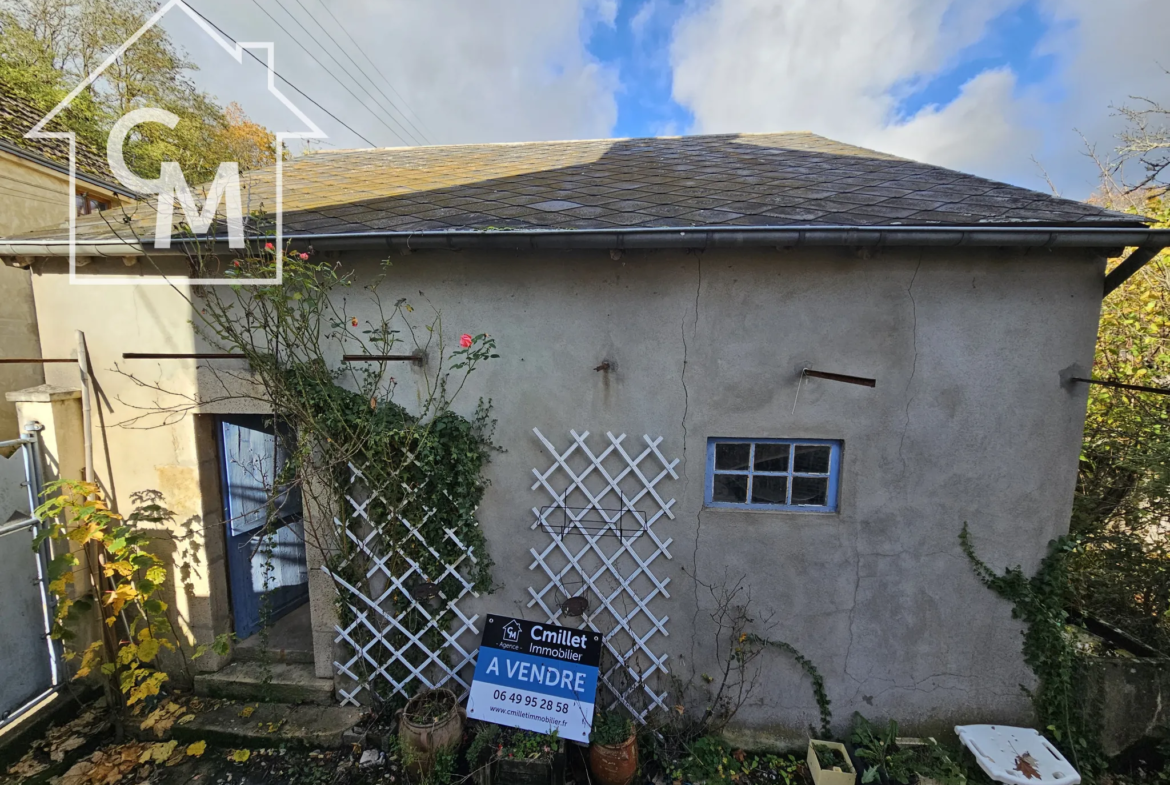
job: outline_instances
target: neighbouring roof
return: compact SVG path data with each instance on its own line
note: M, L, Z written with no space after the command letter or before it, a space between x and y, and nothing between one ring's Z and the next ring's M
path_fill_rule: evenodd
M999 226L1097 227L1144 226L1141 218L838 142L807 132L584 141L541 142L326 151L295 158L283 164L284 237L348 234L531 230L567 231L664 227ZM244 173L245 211L271 208L276 169L272 167ZM94 239L113 236L104 219L78 221L79 238ZM135 220L138 237L151 237L155 215L141 202Z
M66 139L29 139L24 136L49 112L40 110L27 100L9 91L0 83L0 149L19 155L26 159L67 174L69 163L69 145ZM108 166L104 152L94 148L79 139L76 143L76 172L79 177L93 181L105 188L117 192L125 192L124 188L112 184L113 176ZM68 129L55 117L44 130L58 132Z

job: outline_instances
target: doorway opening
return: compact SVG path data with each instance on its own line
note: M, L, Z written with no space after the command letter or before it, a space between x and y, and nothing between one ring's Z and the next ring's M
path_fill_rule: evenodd
M238 659L261 651L261 628L267 626L268 650L289 659L312 657L312 636L308 600L308 580L301 493L298 486L278 487L276 482L287 460L286 445L291 434L270 415L226 415L219 417L218 430L229 590Z

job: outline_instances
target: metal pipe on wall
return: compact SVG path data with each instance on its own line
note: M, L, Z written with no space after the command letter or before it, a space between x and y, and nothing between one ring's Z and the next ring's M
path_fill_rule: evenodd
M83 414L84 462L84 480L89 483L94 481L93 459L91 385L86 339L83 331L77 329L77 360L80 373Z

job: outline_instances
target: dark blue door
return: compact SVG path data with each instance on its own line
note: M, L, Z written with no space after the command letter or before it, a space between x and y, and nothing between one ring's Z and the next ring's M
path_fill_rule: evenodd
M221 416L220 431L221 459L226 526L227 558L235 631L238 638L244 639L259 631L263 598L267 594L270 623L308 600L308 581L300 489L296 487L279 492L273 502L274 520L265 527L274 480L286 460L285 451L275 435L272 417L255 415Z

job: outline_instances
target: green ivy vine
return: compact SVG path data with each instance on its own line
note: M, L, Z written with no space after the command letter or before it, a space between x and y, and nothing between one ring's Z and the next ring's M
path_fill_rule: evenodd
M1063 537L1056 539L1034 575L1029 578L1018 565L999 574L976 556L967 524L965 522L959 536L962 549L970 561L979 580L988 588L1013 604L1012 618L1023 621L1027 625L1023 635L1023 654L1025 662L1037 678L1035 690L1024 690L1032 700L1037 721L1057 747L1066 755L1086 780L1091 781L1105 768L1106 760L1099 741L1099 728L1095 713L1087 703L1084 691L1084 662L1070 641L1066 632L1069 571L1068 562L1076 546L1075 538Z
M768 639L755 634L745 634L745 642L768 648L772 648L785 653L792 657L811 679L814 698L817 704L820 718L820 730L822 738L828 739L832 737L831 731L832 715L830 707L830 700L825 689L824 679L814 663L788 642Z
M209 369L222 384L224 398L249 398L271 410L276 438L288 460L277 471L268 505L271 531L277 527L278 496L295 487L303 494L307 538L315 537L338 594L337 606L342 624L348 626L369 597L406 629L386 632L376 644L372 632L358 624L361 645L397 683L417 688L410 673L428 657L412 640L417 640L431 652L446 652L451 647L445 636L454 617L446 604L428 604L389 588L358 540L391 571L408 586L433 582L446 599L460 596L465 579L479 591L490 591L492 562L475 514L487 484L482 472L493 451L490 404L481 399L469 418L451 408L472 371L497 356L495 342L487 333L463 334L453 352L445 350L441 314L420 325L413 307L404 297L388 307L378 297L389 264L359 287L354 269L343 271L340 263L318 260L313 253L274 248L268 243L224 264L215 256L201 256L192 263L205 273L239 279L240 286L195 288L189 301L197 316L195 331L217 350L243 355L251 369L246 373ZM359 657L360 680L386 700L397 699L391 686L370 679L378 670ZM356 363L338 362L340 355L403 355L404 349L419 360L412 363L383 359ZM411 410L396 401L397 373L410 376ZM248 286L249 279L272 279L278 259L283 265L281 284ZM364 505L364 516L353 515L353 504Z

